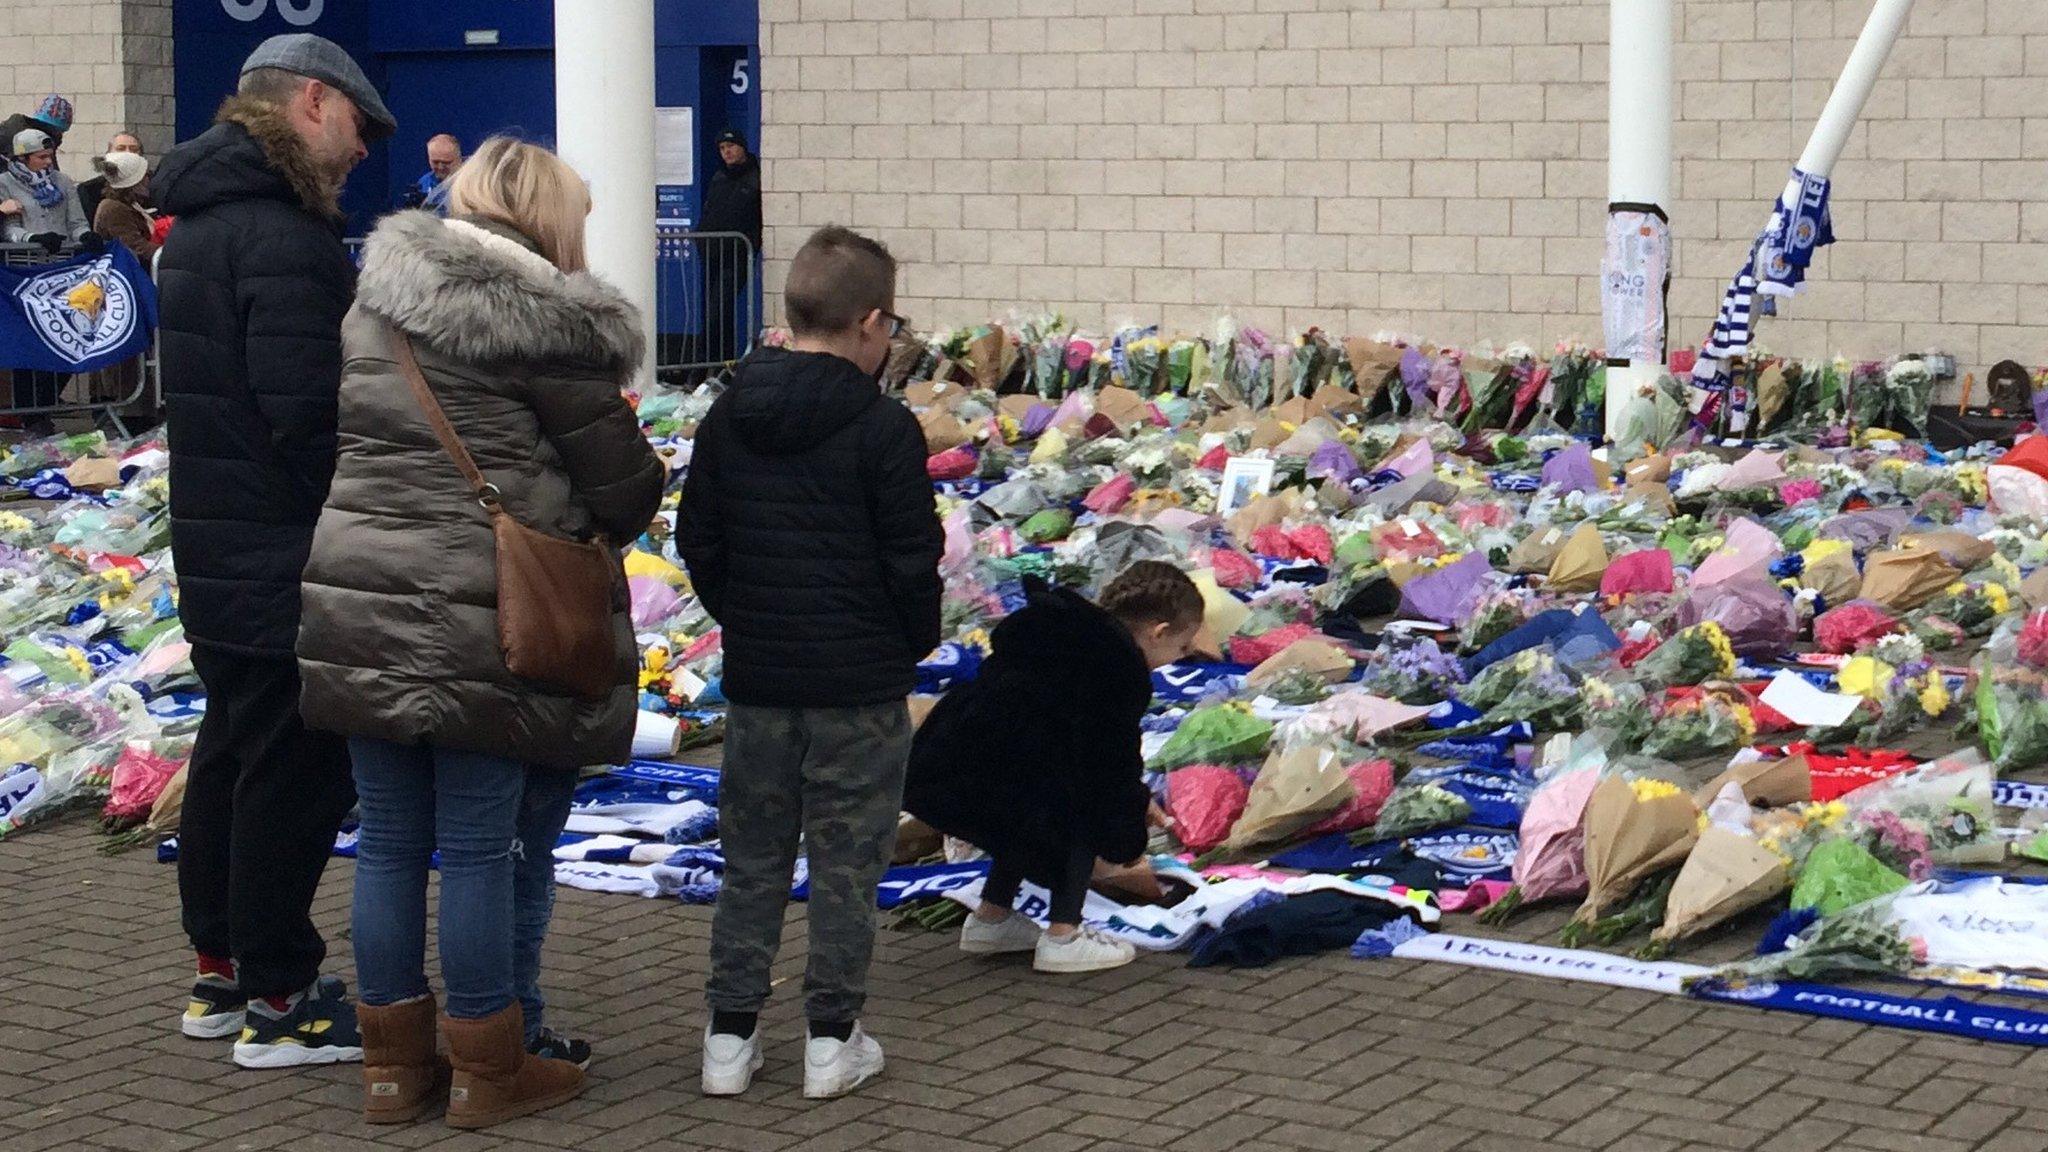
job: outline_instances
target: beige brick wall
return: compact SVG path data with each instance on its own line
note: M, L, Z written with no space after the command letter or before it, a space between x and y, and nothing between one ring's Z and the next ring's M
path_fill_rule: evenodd
M761 0L768 288L778 291L787 259L811 227L837 221L883 236L905 262L899 310L929 325L978 320L1015 306L1056 308L1092 325L1131 320L1204 330L1221 310L1285 329L1404 330L1455 343L1600 336L1597 276L1606 196L1606 0ZM1819 259L1814 288L1762 328L1763 345L1785 353L1872 356L1941 347L1975 368L2004 357L2048 361L2048 0L1920 0L1835 174L1835 246ZM1779 191L1870 7L1870 0L1695 0L1680 3L1673 341L1697 340Z
M0 115L32 111L47 93L61 93L74 104L74 123L63 148L66 170L76 175L86 172L86 158L104 147L116 130L139 131L150 154L159 155L173 143L171 0L0 0Z

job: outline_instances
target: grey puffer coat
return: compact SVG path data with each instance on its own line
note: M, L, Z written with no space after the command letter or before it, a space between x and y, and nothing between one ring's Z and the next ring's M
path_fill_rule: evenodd
M303 676L302 711L309 726L337 733L501 755L526 764L559 768L622 761L628 753L636 713L636 649L623 586L616 593L613 615L617 688L602 701L582 701L516 678L506 669L497 632L495 553L491 521L434 435L394 360L388 325L407 333L436 398L505 506L522 523L569 539L599 535L618 544L637 538L657 511L666 474L619 390L643 354L638 313L618 292L588 274L562 276L513 231L490 221L446 220L413 210L385 218L367 240L355 305L344 322L338 465L305 571L298 651Z

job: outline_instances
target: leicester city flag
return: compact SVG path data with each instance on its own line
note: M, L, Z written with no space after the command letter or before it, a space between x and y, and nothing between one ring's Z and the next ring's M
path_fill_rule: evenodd
M118 364L147 350L158 321L155 288L134 256L121 244L109 244L100 255L84 254L60 262L28 268L0 268L0 368L71 373L90 372Z

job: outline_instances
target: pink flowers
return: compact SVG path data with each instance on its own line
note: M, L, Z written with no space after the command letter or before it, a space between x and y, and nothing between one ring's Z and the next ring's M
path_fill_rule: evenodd
M1810 500L1817 500L1825 494L1825 487L1819 480L1808 477L1788 480L1780 484L1778 491L1781 500L1788 508Z
M2017 656L2022 663L2038 669L2048 669L2048 608L2031 613L2025 621L2017 640Z

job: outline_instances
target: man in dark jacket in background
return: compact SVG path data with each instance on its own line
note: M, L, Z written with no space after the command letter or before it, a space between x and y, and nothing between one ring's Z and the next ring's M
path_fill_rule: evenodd
M297 662L301 572L335 466L341 322L351 303L355 272L341 242L340 189L370 140L391 134L394 120L357 65L337 45L308 33L265 40L244 63L238 93L222 104L215 126L167 155L154 181L159 206L180 218L159 258L160 338L170 452L172 539L183 623L208 700L188 774L178 865L184 924L198 957L198 978L181 1030L200 1039L238 1034L234 1057L245 1068L360 1060L354 1013L337 983L318 978L326 948L308 913L337 828L355 800L346 746L339 737L309 732L300 721Z
M792 260L784 300L795 346L760 350L745 360L700 427L682 498L677 541L701 601L723 627L723 693L730 702L720 812L725 868L713 929L702 1086L707 1095L739 1095L762 1063L756 1017L767 1000L800 835L808 856L810 948L807 975L805 1095L814 1099L842 1095L882 1071L882 1049L858 1027L874 935L874 892L893 845L911 733L905 702L918 664L938 643L942 537L925 468L925 442L915 418L874 383L903 321L893 314L895 263L881 244L836 226L816 232Z
M730 129L720 134L717 144L722 166L714 172L705 191L699 229L708 233L736 233L746 238L750 249L730 237L710 237L698 242L705 302L702 360L724 362L738 358L753 336L746 330L748 317L743 302L751 281L755 255L762 247L762 191L759 165L741 133Z

